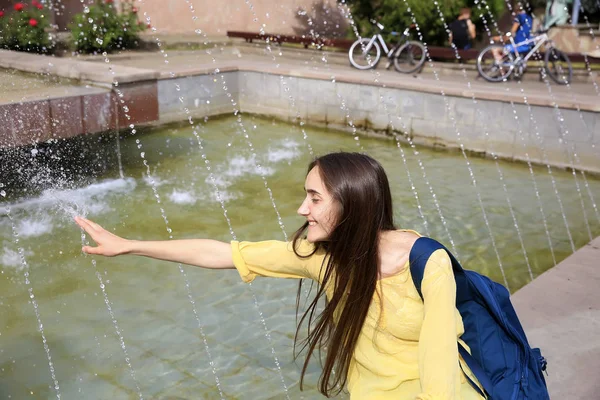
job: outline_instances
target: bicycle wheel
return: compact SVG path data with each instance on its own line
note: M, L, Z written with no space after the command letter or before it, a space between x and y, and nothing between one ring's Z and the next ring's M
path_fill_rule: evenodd
M555 48L551 48L545 52L544 59L544 65L548 74L556 83L564 85L571 82L573 73L571 62L566 54Z
M486 80L490 82L499 82L507 79L514 69L514 54L505 50L503 45L499 44L491 44L482 50L478 56L477 61L477 68L480 75Z
M397 71L403 73L412 73L421 69L425 62L426 52L423 44L417 41L409 41L400 47L394 56L394 66Z
M371 40L367 38L362 38L353 43L349 50L349 60L352 66L358 69L363 70L374 68L381 58L381 50L378 44L375 42L367 49Z

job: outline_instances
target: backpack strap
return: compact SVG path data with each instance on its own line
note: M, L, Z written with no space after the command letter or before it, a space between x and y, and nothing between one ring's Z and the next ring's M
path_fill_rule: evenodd
M486 392L489 394L493 393L493 385L486 373L480 365L460 342L458 342L458 350L463 359L469 367L471 371L477 378L479 382ZM472 380L464 370L463 371L464 375L472 387L481 395L486 398L485 394L481 392L481 390L478 385L474 382Z
M421 286L424 274L426 264L430 257L436 250L443 249L451 256L453 272L455 269L455 260L442 244L428 237L420 237L414 242L409 255L410 270L412 279L418 293L423 301L423 295L421 290ZM462 268L458 264L458 267L462 273Z
M426 264L433 252L440 249L444 249L451 259L453 271L456 277L457 274L464 274L464 271L458 262L450 252L440 243L428 237L421 237L416 240L411 249L409 256L409 261L411 276L415 287L422 300L424 300L421 287ZM489 378L483 369L460 342L457 342L459 353L477 379L488 394L492 393L493 386ZM486 397L477 384L471 380L468 374L463 370L465 376L469 383L481 396Z

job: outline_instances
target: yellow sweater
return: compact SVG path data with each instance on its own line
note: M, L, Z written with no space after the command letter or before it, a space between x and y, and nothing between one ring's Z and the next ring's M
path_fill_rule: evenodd
M443 250L436 250L427 262L422 287L425 304L420 298L413 284L408 265L399 274L381 279L376 293L356 346L349 370L347 388L353 400L482 400L481 396L470 386L461 370L459 361L474 381L472 375L458 354L457 341L464 331L461 317L455 306L456 287L449 257ZM245 282L250 282L257 276L288 278L308 278L321 282L321 267L326 255L320 252L308 258L298 258L293 251L291 243L278 241L248 242L232 241L232 253L235 266ZM302 240L298 249L298 254L309 254L314 248L311 243ZM331 295L331 290L326 290L327 297ZM379 311L383 302L383 314Z

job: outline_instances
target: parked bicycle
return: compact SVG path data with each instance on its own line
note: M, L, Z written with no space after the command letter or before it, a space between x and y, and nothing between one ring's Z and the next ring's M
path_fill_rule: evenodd
M371 38L362 38L353 43L349 51L349 59L352 66L361 70L365 70L375 68L381 59L382 48L388 60L386 70L393 64L396 70L403 73L412 73L421 69L425 61L425 49L422 43L410 39L410 30L414 25L407 27L403 33L395 32L389 32L394 36L401 36L400 41L389 49L386 44L381 33L383 32L384 26L376 21L375 25L379 28L379 32L375 33Z
M511 74L519 79L525 72L528 60L539 51L541 47L545 45L543 61L543 66L549 76L558 84L567 84L571 82L573 72L571 63L567 55L555 47L553 41L549 39L547 33L542 33L527 40L515 44L513 37L508 33L509 38L512 45L512 51L508 49L502 44L495 43L488 46L481 51L477 59L477 68L480 75L489 82L497 82L506 80ZM521 46L533 46L527 53L519 53L517 49Z

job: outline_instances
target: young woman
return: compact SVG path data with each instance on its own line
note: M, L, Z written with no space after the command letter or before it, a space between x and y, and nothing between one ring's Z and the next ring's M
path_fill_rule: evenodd
M407 399L432 400L462 399L467 400L480 400L481 396L468 383L463 370L477 382L459 356L456 342L463 332L462 319L455 306L456 286L449 258L443 250L435 251L427 262L422 287L423 303L412 282L408 265L410 249L420 234L410 230L394 228L391 195L387 176L379 163L367 155L355 153L333 153L318 158L309 165L305 183L306 196L297 212L306 219L291 242L272 241L227 243L206 239L159 241L131 241L114 235L93 222L79 217L75 220L98 245L82 247L85 253L109 256L133 254L213 269L237 269L243 280L249 282L258 276L289 278L311 278L319 283L318 293L301 319L307 319L311 328L305 343L307 354L302 376L315 349L326 348L319 390L326 396L334 395L345 387L353 400ZM322 312L313 320L318 300L325 295L327 302Z

